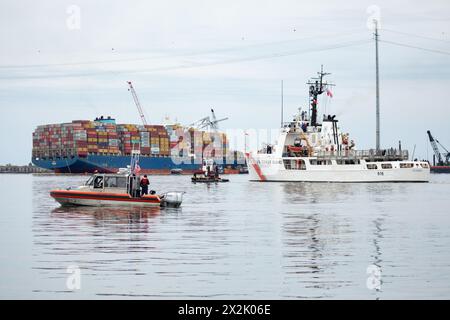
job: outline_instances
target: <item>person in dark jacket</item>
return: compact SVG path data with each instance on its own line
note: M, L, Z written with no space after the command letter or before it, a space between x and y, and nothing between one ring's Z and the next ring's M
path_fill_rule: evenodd
M219 177L219 169L218 165L215 165L214 178L217 180Z
M145 176L141 179L140 183L141 189L141 194L143 195L147 195L148 193L149 179L148 181L147 175L143 175Z

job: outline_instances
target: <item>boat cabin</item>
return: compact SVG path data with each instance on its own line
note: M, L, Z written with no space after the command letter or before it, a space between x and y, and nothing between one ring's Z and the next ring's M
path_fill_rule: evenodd
M92 175L80 189L87 189L98 192L117 193L127 193L133 197L140 197L140 175L122 174L104 174L98 173Z

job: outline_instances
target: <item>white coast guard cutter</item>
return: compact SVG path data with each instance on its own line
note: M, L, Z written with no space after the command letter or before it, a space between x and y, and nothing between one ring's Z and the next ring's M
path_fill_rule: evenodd
M330 84L322 81L325 73L321 71L318 78L313 82L309 82L309 92L311 100L310 112L300 112L289 122L283 124L276 144L266 146L257 152L246 154L251 181L285 181L308 182L429 182L430 168L428 162L422 161L408 161L408 150L396 149L374 150L355 150L355 144L348 135L341 132L336 116L324 115L322 122L317 121L317 99L320 94L327 91Z

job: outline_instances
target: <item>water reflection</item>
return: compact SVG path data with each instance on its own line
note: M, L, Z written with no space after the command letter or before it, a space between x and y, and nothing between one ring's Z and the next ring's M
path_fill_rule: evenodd
M350 199L354 194L357 189L354 184L344 183L295 183L285 183L282 185L283 189L283 194L285 197L285 201L294 203L299 202L319 203L344 201Z
M381 245L380 243L383 237L382 233L383 231L382 226L384 222L384 218L376 218L373 222L374 226L372 243L374 248L373 258L373 262L372 266L369 266L368 275L371 279L372 283L367 288L371 290L374 290L375 294L376 300L379 300L382 288L383 282L382 253ZM376 268L372 268L373 265Z
M325 298L330 296L326 291L350 285L351 281L344 278L330 281L335 272L335 268L340 265L345 265L345 261L337 257L343 253L341 248L351 242L348 236L352 231L348 217L339 217L337 214L341 205L351 197L355 191L355 187L348 184L287 183L282 186L285 203L295 206L296 210L284 210L283 215L283 221L282 225L284 250L283 255L283 267L286 271L285 283L295 282L302 290L303 294L299 295L293 292L285 292L284 296L288 298Z
M147 222L148 219L161 214L162 209L159 207L99 207L77 206L62 206L56 208L51 211L51 217L56 218L80 218L80 216L89 216L97 220L102 220L123 222L132 223L138 223Z
M431 297L431 284L445 293L449 290L442 280L448 273L448 255L445 250L450 244L447 213L437 207L423 215L428 206L427 197L435 197L442 207L448 207L447 191L429 184L251 183L244 177L233 177L233 183L217 185L194 185L184 177L152 177L152 182L164 190L178 189L188 191L181 209L85 207L61 207L49 198L48 191L58 185L77 185L79 177L49 177L34 177L33 186L32 242L32 264L34 297L64 298L68 293L65 287L67 266L75 264L82 268L83 282L82 298L103 297L209 298L226 299L234 297L265 299L294 298L385 298L403 294L424 297L424 290L412 292L409 287L422 288L420 284L426 284ZM368 290L366 268L371 265L389 270L389 279L383 274L385 281L383 290ZM416 259L418 250L431 259Z

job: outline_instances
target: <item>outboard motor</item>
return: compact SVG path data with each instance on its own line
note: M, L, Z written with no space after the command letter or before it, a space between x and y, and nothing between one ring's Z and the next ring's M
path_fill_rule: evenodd
M172 191L166 193L161 196L161 207L164 207L177 208L181 206L183 196L184 192L178 192Z

